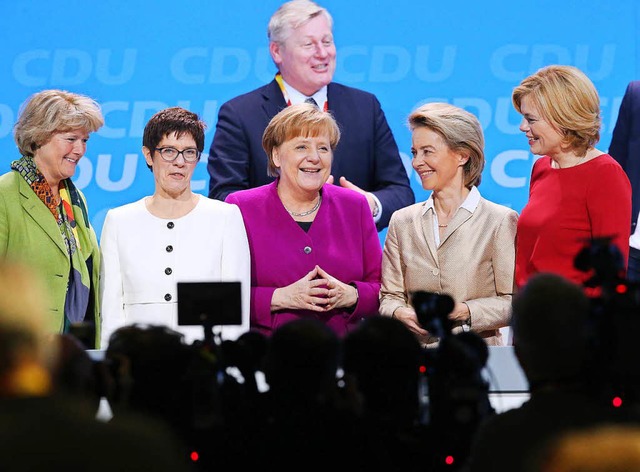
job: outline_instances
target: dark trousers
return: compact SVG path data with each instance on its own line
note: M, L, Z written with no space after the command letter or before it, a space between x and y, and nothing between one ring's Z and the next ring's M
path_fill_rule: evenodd
M630 247L627 274L627 280L635 282L640 282L640 250L632 247Z

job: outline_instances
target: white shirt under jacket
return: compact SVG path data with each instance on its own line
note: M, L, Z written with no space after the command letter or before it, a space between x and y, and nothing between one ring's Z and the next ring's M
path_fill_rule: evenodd
M184 334L187 344L204 337L204 328L197 326L177 326L177 282L241 281L242 287L242 325L216 327L223 340L234 340L249 329L250 277L250 256L247 237L241 213L236 205L226 203L200 195L197 205L191 212L181 218L167 219L155 217L146 208L144 199L109 210L103 225L100 243L102 255L101 278L102 349L106 349L110 335L121 326L136 323L165 325Z

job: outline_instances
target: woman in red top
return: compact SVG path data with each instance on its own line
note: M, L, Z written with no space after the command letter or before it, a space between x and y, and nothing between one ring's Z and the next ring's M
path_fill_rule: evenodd
M516 284L519 288L536 272L550 272L562 275L582 285L592 274L574 268L574 258L593 238L610 237L622 254L621 264L626 264L630 231L631 191L629 180L621 166L609 155L595 148L600 136L601 119L599 97L593 84L584 73L574 67L553 65L543 68L525 79L513 90L512 99L516 110L524 116L519 129L526 134L532 154L541 156L533 165L530 183L529 199L518 220L516 243Z

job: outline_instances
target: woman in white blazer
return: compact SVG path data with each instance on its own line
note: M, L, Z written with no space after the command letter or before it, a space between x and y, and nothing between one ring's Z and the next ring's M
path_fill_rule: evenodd
M136 323L164 325L184 334L186 343L204 339L204 328L197 326L177 326L177 282L240 281L241 285L242 324L215 328L223 339L234 340L249 328L250 258L247 238L242 217L237 206L208 198L191 190L191 178L204 146L204 123L193 113L178 106L160 111L149 120L144 131L142 149L148 166L153 173L155 182L154 194L109 211L104 222L100 243L103 260L101 269L102 315L102 347L106 349L111 333L121 326Z

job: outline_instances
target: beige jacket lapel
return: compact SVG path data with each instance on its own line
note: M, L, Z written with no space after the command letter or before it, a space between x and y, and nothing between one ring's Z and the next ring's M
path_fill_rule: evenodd
M416 215L421 227L422 233L426 242L427 247L432 258L438 265L437 246L435 239L433 227L434 223L434 213L433 208L429 208L423 215L424 208L420 208L420 210Z
M472 213L468 210L460 206L456 212L453 217L450 221L441 238L440 246L444 245L454 231L458 228L472 216Z

